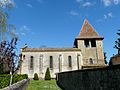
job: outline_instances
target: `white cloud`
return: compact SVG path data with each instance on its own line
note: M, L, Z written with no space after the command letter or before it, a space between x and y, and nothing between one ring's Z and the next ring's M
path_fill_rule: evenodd
M20 28L20 31L29 31L31 30L27 27L29 26L24 25Z
M103 4L106 6L115 5L120 4L120 0L102 0Z
M109 13L108 14L109 17L113 17L112 13L111 12Z
M81 5L79 6L85 7L89 7L94 5L95 3L96 2L92 2L83 0L76 0L77 3Z
M102 2L103 2L105 6L107 6L111 5L111 0L102 0Z
M25 4L29 7L32 8L34 7L30 4Z
M114 4L116 4L116 5L120 3L120 0L114 0Z
M70 15L75 16L79 16L79 13L74 11L70 11Z
M94 5L90 2L86 2L81 5L84 7L88 7Z
M23 36L27 35L25 34L31 31L30 30L28 26L24 25L22 26L21 26L19 34Z
M110 13L104 14L104 19L110 18L114 17L113 16L112 12L108 12Z
M107 19L107 15L104 15L104 19Z

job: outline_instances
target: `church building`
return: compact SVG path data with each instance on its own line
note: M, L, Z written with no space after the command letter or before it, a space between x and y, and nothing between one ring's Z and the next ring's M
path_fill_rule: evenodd
M104 60L103 44L103 40L104 38L99 35L89 22L85 19L79 34L75 39L74 42L74 46L71 48L31 48L27 47L25 48L21 48L22 60L23 60L22 65L20 69L20 73L23 74L28 74L28 75L29 78L33 78L35 73L37 73L39 77L40 78L44 78L45 76L46 69L49 68L50 70L51 77L54 78L56 77L56 73L70 71L85 69L93 68L97 68L104 67L106 66Z

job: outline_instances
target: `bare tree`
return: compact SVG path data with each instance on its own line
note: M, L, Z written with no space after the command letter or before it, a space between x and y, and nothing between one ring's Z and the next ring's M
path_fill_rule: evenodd
M114 49L115 47L118 51L118 55L120 55L120 37L115 41L115 44ZM117 35L120 36L120 30L118 30Z

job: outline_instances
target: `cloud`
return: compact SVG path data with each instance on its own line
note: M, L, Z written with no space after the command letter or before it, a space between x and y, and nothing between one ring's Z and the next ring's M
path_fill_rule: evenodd
M33 8L34 7L30 4L26 4L29 8Z
M102 2L103 2L105 6L107 6L111 5L111 0L102 0Z
M104 19L110 18L114 17L113 16L112 12L108 12L110 13L104 14Z
M70 11L70 15L73 16L79 16L79 13L74 11Z
M31 30L27 27L29 26L24 25L20 28L20 31L29 31Z
M104 14L104 19L107 19L107 15Z
M114 4L116 4L116 5L120 3L120 0L114 0Z
M79 6L85 7L89 7L94 5L95 3L96 2L92 2L83 0L76 0L77 3L81 5Z
M86 2L81 5L84 7L88 7L94 5L90 2Z
M22 26L21 26L19 34L23 36L25 36L28 31L29 33L30 29L27 27L29 26L24 25Z
M108 14L109 17L113 17L112 13L111 12L109 13Z
M105 6L116 5L120 4L120 0L102 0L102 1Z

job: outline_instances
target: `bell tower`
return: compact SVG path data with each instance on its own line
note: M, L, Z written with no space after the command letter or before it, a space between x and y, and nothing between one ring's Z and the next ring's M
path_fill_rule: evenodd
M81 49L82 57L83 59L82 63L83 62L82 68L89 68L94 67L105 66L104 58L103 45L103 40L104 38L99 35L89 22L85 19L79 34L75 39L74 45L76 49L77 48Z

